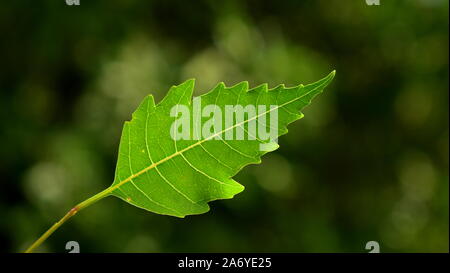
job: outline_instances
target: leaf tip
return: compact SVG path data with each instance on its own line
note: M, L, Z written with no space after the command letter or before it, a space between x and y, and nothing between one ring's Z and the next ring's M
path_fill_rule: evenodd
M333 79L336 73L336 70L332 70L334 71L331 71L327 77L331 80Z

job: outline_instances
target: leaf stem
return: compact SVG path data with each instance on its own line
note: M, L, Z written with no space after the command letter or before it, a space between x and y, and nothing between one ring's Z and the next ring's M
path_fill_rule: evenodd
M34 249L38 247L55 231L63 224L69 219L81 210L91 205L105 197L109 195L112 191L111 187L110 187L98 193L82 202L75 206L68 212L57 222L52 226L40 237L28 248L25 251L25 253L31 253Z

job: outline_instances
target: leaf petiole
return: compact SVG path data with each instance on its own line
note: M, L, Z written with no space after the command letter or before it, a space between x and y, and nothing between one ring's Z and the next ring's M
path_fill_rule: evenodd
M28 248L25 251L25 253L31 253L35 249L41 245L47 238L63 224L69 219L81 210L91 205L109 195L113 189L110 187L98 193L82 202L75 206L68 212L57 222L51 227L40 237Z

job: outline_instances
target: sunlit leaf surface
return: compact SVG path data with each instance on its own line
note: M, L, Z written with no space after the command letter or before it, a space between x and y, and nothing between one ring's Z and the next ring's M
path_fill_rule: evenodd
M260 163L262 155L278 148L277 139L261 137L260 130L267 132L275 130L278 136L287 133L287 124L304 117L300 110L305 106L328 85L334 76L334 71L326 77L312 84L287 88L283 84L269 90L266 84L250 89L247 82L242 82L232 87L227 87L221 82L214 89L194 100L201 101L201 107L216 105L222 115L194 115L197 108L192 99L194 80L189 80L177 86L173 86L163 100L156 106L152 95L147 96L133 114L132 119L124 125L119 148L119 152L112 194L133 205L156 213L181 217L188 215L205 213L209 210L208 201L230 198L244 190L243 186L231 178L245 166L251 164ZM189 138L179 139L171 133L171 127L180 116L170 114L174 107L186 108L192 114L188 129ZM245 114L243 119L233 118L231 123L225 120L226 107L235 105L263 107L264 111ZM209 135L202 133L203 126L210 121L217 122L223 126L212 126ZM278 113L274 129L269 116ZM239 129L244 135L244 140L237 137ZM180 130L174 130L176 135Z

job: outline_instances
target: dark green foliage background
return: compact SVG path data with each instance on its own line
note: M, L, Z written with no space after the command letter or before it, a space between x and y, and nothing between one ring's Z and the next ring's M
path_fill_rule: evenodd
M137 0L81 1L81 6L67 6L63 0L29 1L3 1L0 7L0 182L0 252L20 252L75 204L110 185L112 181L122 125L146 94L153 93L158 101L173 84L195 76L198 94L207 91L220 80L229 85L248 79L252 86L266 82L271 86L281 83L291 85L316 81L335 69L338 73L329 88L305 112L305 119L290 126L290 133L280 139L281 149L263 158L263 163L245 168L237 178L247 189L232 200L212 202L210 213L181 219L151 214L111 197L80 213L53 235L40 251L63 252L66 241L78 240L82 252L172 252L197 251L246 252L363 252L366 241L377 240L383 252L440 252L449 250L448 239L448 0L382 1L380 6L367 6L364 1L274 1L270 4L253 1L152 1Z

